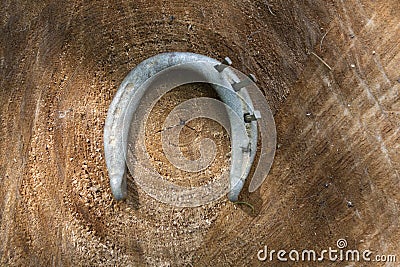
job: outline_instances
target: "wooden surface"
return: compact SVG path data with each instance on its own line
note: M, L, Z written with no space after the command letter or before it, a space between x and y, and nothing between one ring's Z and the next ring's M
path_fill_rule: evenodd
M311 249L320 250L335 246L338 239L345 238L350 249L369 249L377 254L400 254L399 208L400 134L400 63L400 1L236 1L118 1L109 4L104 1L81 2L77 1L44 2L26 1L2 1L0 11L0 251L1 265L22 266L147 266L270 266L270 262L259 262L256 253L266 245L272 249ZM234 205L225 198L198 208L178 208L158 202L148 196L130 179L128 200L121 202L114 201L109 187L103 152L103 128L107 109L123 77L137 64L149 56L166 51L191 51L219 59L229 56L238 70L255 74L275 114L278 136L278 147L273 168L260 190L251 194L244 192L240 198L256 206L254 214L246 206ZM323 262L321 266L347 266L345 262L337 263ZM311 266L306 262L295 266ZM319 56L331 69L314 55Z

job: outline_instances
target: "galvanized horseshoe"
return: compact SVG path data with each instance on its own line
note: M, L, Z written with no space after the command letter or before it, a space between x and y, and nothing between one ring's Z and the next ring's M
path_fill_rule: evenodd
M201 62L206 62L210 67L199 65L199 72L211 79L219 79L221 86L211 84L223 102L231 108L239 116L243 118L242 122L246 129L247 146L243 147L243 137L236 133L231 139L231 146L232 152L230 174L229 178L230 186L228 197L230 201L237 201L253 163L257 148L257 121L261 116L260 112L254 110L253 103L245 87L256 80L252 74L247 79L241 80L227 68L232 63L228 57L222 63L211 58L199 54L180 52L158 54L143 61L128 74L121 84L109 108L105 124L104 135L104 145L105 157L110 180L110 185L114 198L118 200L124 199L127 195L126 174L126 156L129 125L124 125L124 120L132 118L132 114L139 108L141 99L148 88L141 86L152 76L170 67L186 64ZM245 154L248 160L246 165L241 163ZM231 125L231 129L235 133L235 125ZM235 121L230 117L231 124Z

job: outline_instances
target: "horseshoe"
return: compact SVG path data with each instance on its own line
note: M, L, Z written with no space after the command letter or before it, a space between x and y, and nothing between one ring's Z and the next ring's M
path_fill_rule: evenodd
M110 180L110 185L114 198L118 200L124 199L127 195L126 172L126 159L129 125L124 125L124 119L132 119L132 115L140 106L140 102L146 90L151 89L141 86L153 76L170 67L193 63L195 67L197 62L206 62L209 68L199 67L199 71L214 79L218 79L223 86L211 84L223 102L231 108L239 117L243 118L243 125L246 129L246 136L239 136L234 129L239 125L233 125L233 118L229 117L232 131L231 144L232 153L229 179L230 183L230 189L228 195L230 201L237 201L253 163L257 148L257 120L261 118L260 112L254 110L253 104L245 87L256 80L251 74L247 79L241 80L227 67L232 64L228 57L222 63L212 58L197 54L184 52L173 52L160 54L147 59L136 66L125 78L121 84L108 110L104 131L104 144L105 158ZM242 164L244 155L248 158L247 164ZM243 147L243 139L248 141Z

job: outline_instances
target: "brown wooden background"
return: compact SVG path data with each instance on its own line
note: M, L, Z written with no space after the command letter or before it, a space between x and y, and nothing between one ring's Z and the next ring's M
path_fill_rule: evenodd
M325 249L336 246L336 239L345 238L350 249L368 249L381 254L400 254L399 208L400 64L400 5L398 0L380 1L221 1L6 1L0 3L0 265L25 266L93 266L97 265L142 266L270 266L257 260L257 251L265 245L274 249ZM111 196L103 151L103 128L107 109L123 77L139 62L152 55L168 51L189 51L203 54L219 59L229 55L238 70L255 73L275 113L279 147L272 170L261 189L252 194L244 193L240 198L255 205L255 215L247 207L234 205L225 199L194 209L184 209L162 204L147 196L130 181L129 199L118 204ZM349 263L325 263L320 266L344 266ZM312 52L321 57L333 70L328 69ZM296 265L310 266L310 262Z

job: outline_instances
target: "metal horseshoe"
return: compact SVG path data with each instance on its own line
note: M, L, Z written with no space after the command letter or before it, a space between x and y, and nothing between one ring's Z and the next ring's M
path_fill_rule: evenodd
M129 130L129 125L124 125L124 119L129 118L140 106L141 97L149 88L141 87L150 77L166 69L180 64L201 62L205 62L214 67L200 70L221 80L223 87L212 85L222 101L236 112L243 120L242 122L246 128L246 143L243 147L243 136L235 135L231 138L231 146L232 152L230 174L229 178L230 186L228 197L230 201L237 201L253 163L257 148L257 120L261 118L261 112L254 110L253 103L246 89L249 84L256 81L254 75L249 75L247 79L240 80L228 67L233 62L228 58L221 62L211 58L198 54L182 52L160 54L147 59L135 67L125 78L121 84L109 108L104 129L104 148L111 189L115 199L120 200L126 198L127 194L126 173L127 169L126 164L127 138ZM246 164L241 164L244 155L249 159ZM231 130L235 132L235 125L231 125ZM135 93L135 99L131 100ZM229 118L232 124L233 119Z

